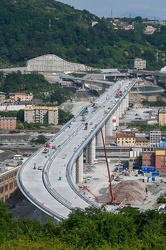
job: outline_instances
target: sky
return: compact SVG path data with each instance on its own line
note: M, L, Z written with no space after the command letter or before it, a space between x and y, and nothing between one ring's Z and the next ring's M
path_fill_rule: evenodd
M85 9L94 14L100 17L111 17L130 17L141 16L145 18L146 17L150 19L157 19L166 20L166 0L136 0L138 1L132 0L80 0L57 0L60 2L74 6L74 8L82 10L83 9Z

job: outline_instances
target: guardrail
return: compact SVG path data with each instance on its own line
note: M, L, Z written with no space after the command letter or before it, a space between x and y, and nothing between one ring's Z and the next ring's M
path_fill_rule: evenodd
M84 200L89 204L94 207L98 208L99 206L97 203L91 200L86 196L80 193L78 187L74 181L72 175L72 170L75 163L78 157L82 154L83 150L94 137L97 132L103 127L106 122L114 113L128 93L138 80L134 80L132 84L130 84L127 90L123 95L115 104L114 106L107 114L99 123L95 128L93 131L90 131L89 136L81 143L79 148L76 150L74 154L69 161L67 165L66 171L67 175L66 177L69 184L73 191ZM72 140L75 135L77 134L79 129L83 127L82 123L77 129L77 130L73 132L71 136L64 141L61 145L55 152L55 153L50 156L48 160L45 164L42 173L42 179L45 186L50 194L62 204L71 210L73 207L71 203L67 200L65 199L57 192L51 186L51 182L50 184L48 173L53 160L56 156L60 152L62 147L63 147ZM21 178L21 174L23 170L27 163L28 162L36 155L41 151L43 150L43 147L38 150L31 156L27 159L18 172L17 177L17 182L19 187L26 197L37 207L44 212L60 221L60 220L64 219L64 217L60 215L46 207L42 207L44 206L34 198L25 188L22 182ZM69 122L62 127L61 131L60 131L54 136L50 139L50 142L53 142L55 138L63 132L75 118L72 118ZM106 101L106 100L100 105L102 106Z

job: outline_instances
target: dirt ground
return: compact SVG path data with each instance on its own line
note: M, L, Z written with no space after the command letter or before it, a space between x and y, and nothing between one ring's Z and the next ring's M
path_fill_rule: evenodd
M134 173L129 176L122 176L123 179L120 181L112 181L113 192L116 203L131 204L131 206L140 208L142 210L157 208L159 205L156 201L159 196L166 193L166 183L161 182L161 177L156 177L155 182L145 182L145 177L141 175L137 176L137 178ZM92 199L94 199L94 195L98 197L99 204L105 204L110 202L110 195L108 177L107 171L105 165L106 164L99 164L95 166L91 172L84 175L85 178L90 176L91 180L86 184L93 194ZM110 166L110 173L114 167L114 162ZM87 195L91 195L87 193Z

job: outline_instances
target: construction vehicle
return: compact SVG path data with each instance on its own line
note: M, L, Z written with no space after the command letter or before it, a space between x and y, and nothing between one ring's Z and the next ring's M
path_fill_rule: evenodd
M45 147L42 152L43 153L48 153L48 151L49 151L47 147Z
M91 192L89 188L83 185L82 187L86 190L95 198L96 202L98 202L98 197Z

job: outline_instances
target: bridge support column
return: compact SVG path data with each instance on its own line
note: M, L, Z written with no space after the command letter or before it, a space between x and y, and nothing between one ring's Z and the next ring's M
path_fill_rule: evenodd
M122 104L122 116L125 112L125 99L123 99Z
M72 176L75 183L76 181L76 162L73 166L72 172Z
M104 83L102 83L102 93L106 92L105 91L106 84Z
M82 183L83 179L83 152L76 161L76 181L77 185L78 183Z
M85 87L85 83L86 82L82 81L82 88L84 91Z
M116 119L116 126L119 126L119 107L118 107L115 113Z
M86 163L90 164L94 164L94 160L96 157L96 148L95 150L96 146L96 140L95 138L91 140L87 147L86 152Z
M126 102L126 110L129 106L129 94L127 94L125 98Z
M96 144L98 147L102 147L103 145L102 136L100 130L99 133L97 135ZM102 130L103 132L104 138L105 140L105 126L103 126Z
M105 130L105 136L107 137L108 136L112 136L113 134L112 129L113 131L113 125L112 118L111 116L107 122L106 121Z
M156 86L158 82L158 76L153 76L153 81Z

